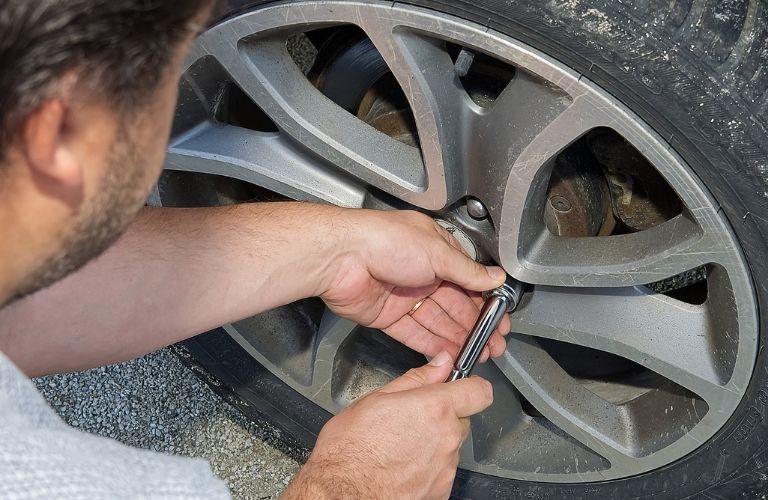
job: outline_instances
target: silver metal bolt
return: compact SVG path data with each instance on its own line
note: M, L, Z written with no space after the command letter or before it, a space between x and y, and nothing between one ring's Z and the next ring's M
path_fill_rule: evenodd
M476 220L480 220L484 219L488 217L488 212L486 208L480 200L471 197L467 199L466 206L467 212L472 218Z

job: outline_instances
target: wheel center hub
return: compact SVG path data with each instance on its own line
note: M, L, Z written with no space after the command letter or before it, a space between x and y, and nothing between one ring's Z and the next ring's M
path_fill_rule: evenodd
M456 225L443 219L436 219L437 223L448 231L460 244L465 253L474 260L476 260L478 256L478 250L473 241L468 234L463 231Z

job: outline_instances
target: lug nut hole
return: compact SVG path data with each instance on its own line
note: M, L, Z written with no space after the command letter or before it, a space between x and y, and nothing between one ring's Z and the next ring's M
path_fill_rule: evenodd
M572 207L570 202L563 196L558 195L550 198L550 203L552 207L556 210L560 212L568 212Z

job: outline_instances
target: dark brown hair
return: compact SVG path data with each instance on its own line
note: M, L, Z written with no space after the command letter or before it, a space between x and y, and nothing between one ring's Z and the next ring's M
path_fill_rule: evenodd
M94 89L98 89L121 113L141 106L143 98L152 94L159 82L175 48L189 28L190 22L210 0L1 0L0 5L0 161L21 121L47 98L58 80L71 69L80 69Z

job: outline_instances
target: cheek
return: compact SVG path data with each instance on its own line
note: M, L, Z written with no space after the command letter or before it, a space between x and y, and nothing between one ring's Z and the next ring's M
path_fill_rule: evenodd
M177 85L174 81L172 85L165 85L162 91L158 93L158 98L144 121L141 132L141 146L144 150L140 157L144 157L145 165L141 166L147 173L147 178L150 184L155 182L162 169L173 119L177 95Z

